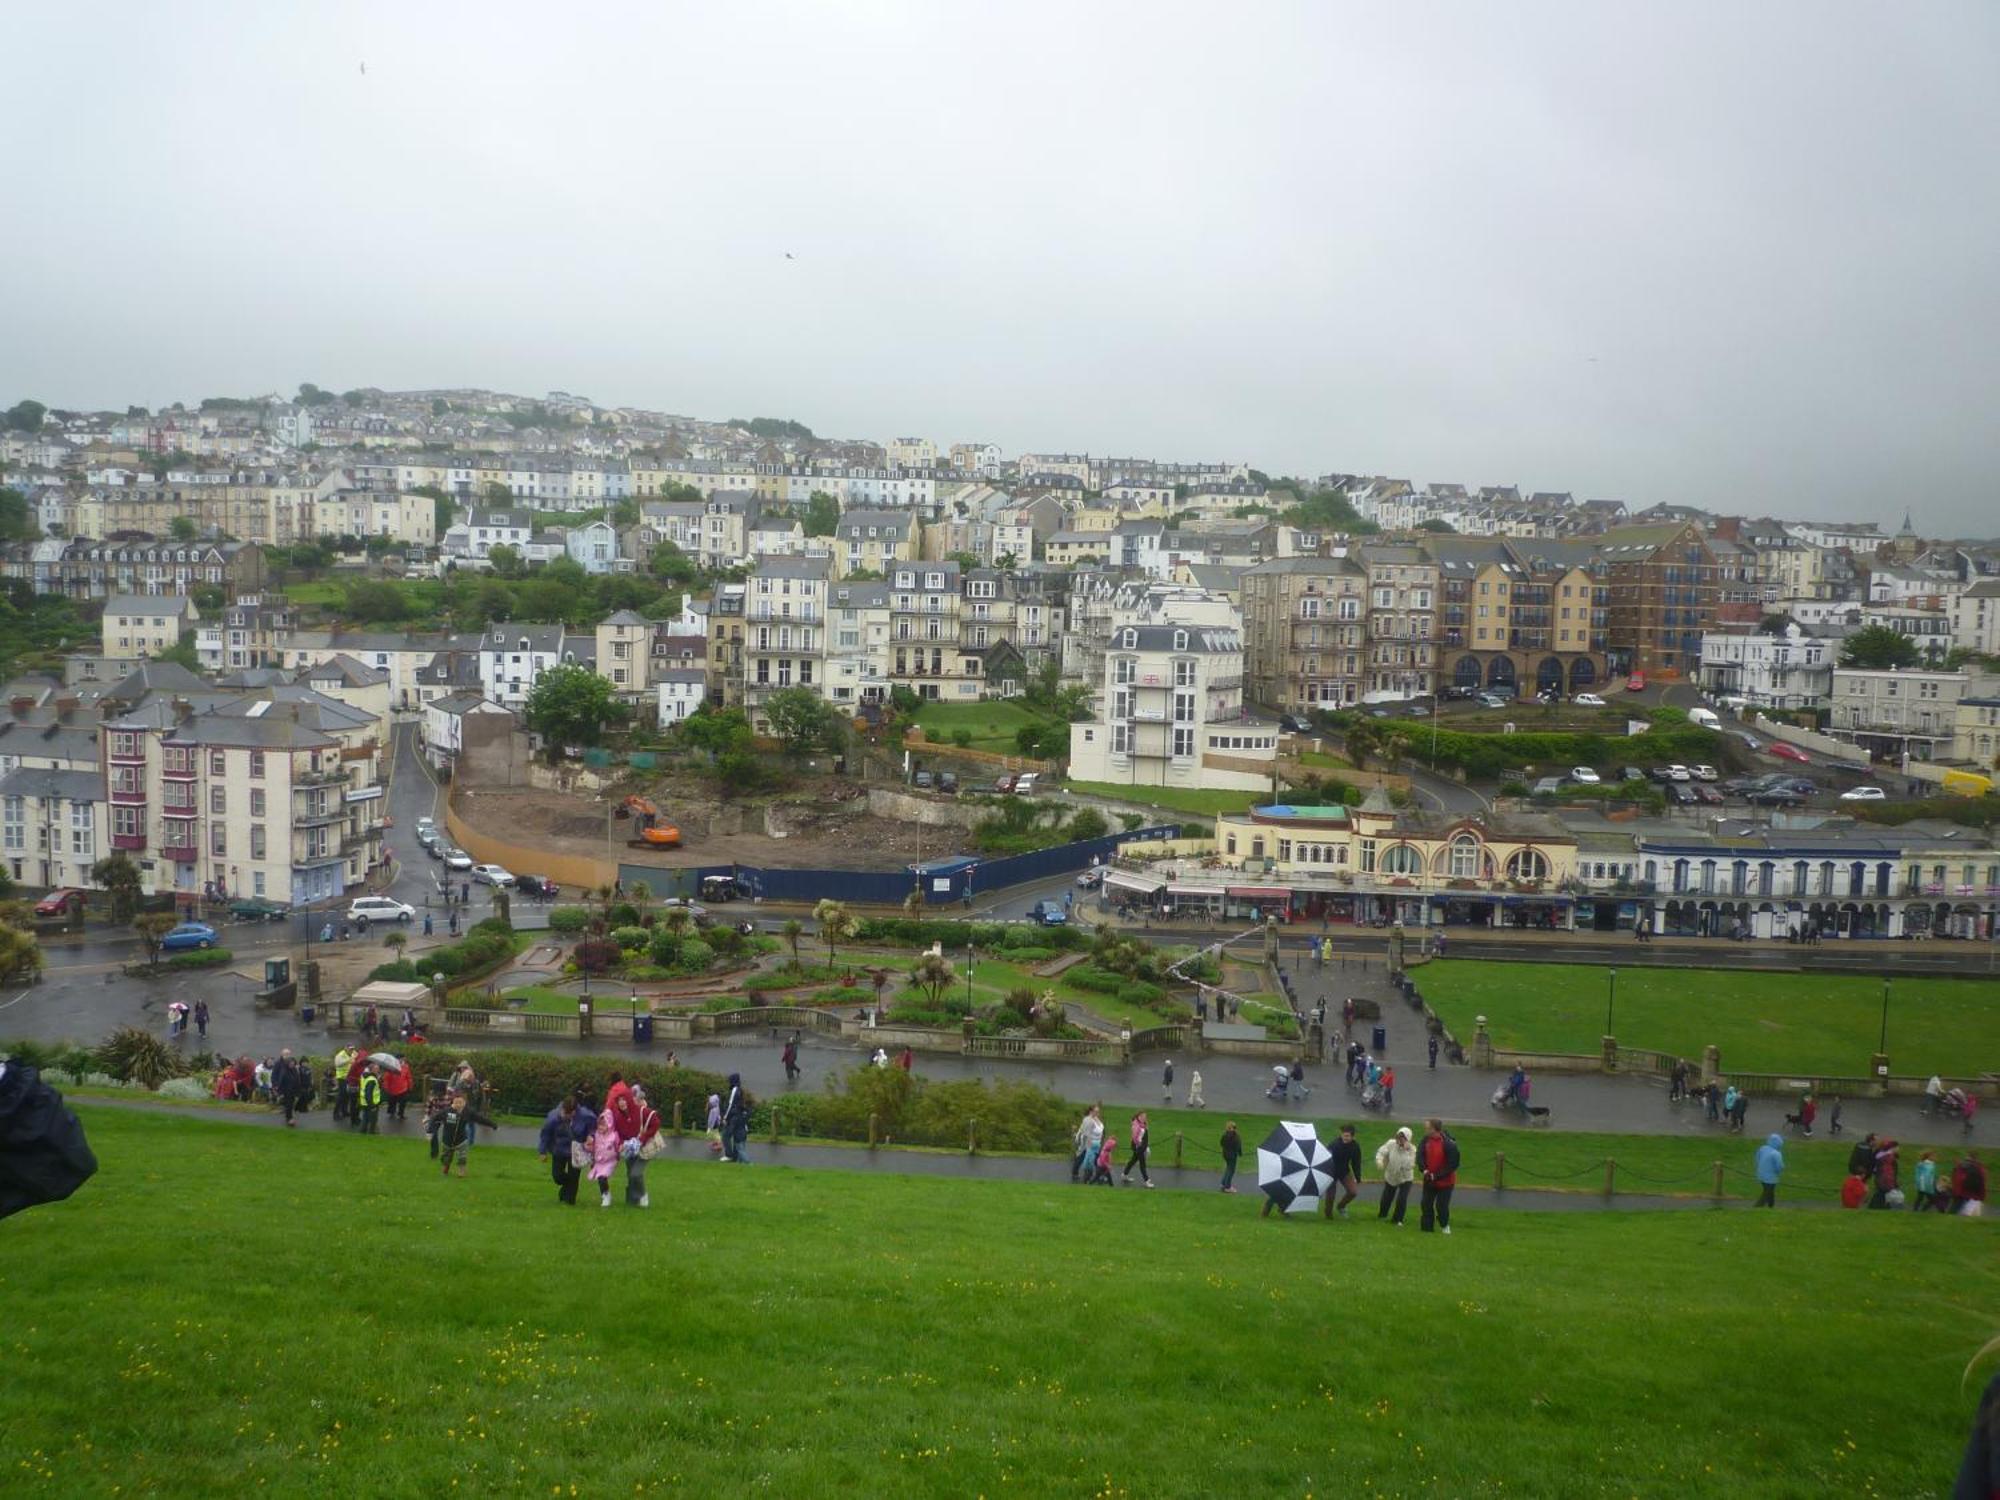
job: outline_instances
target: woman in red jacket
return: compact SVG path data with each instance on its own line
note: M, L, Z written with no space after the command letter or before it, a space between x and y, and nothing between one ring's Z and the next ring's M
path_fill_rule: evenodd
M1454 1139L1444 1132L1440 1119L1433 1118L1426 1120L1426 1132L1417 1153L1422 1183L1420 1206L1420 1232L1431 1232L1434 1220L1445 1236L1450 1234L1450 1202L1460 1161L1459 1150Z
M385 1070L382 1081L386 1105L385 1113L389 1119L401 1119L405 1117L412 1078L408 1063L399 1059L397 1068Z

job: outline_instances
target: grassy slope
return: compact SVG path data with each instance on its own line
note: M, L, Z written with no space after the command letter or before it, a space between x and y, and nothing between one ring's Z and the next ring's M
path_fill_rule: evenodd
M557 1209L540 1166L525 1151L478 1151L469 1181L439 1181L414 1143L302 1135L85 1108L104 1171L76 1200L7 1221L0 1276L11 1366L35 1373L0 1384L11 1493L217 1494L280 1467L299 1494L732 1492L752 1483L775 1494L1302 1495L1321 1493L1803 1496L1943 1493L1973 1403L1959 1375L2000 1294L1990 1227L1900 1215L1470 1215L1452 1240L1361 1224L1256 1219L1252 1200L657 1163L651 1213ZM313 1233L330 1216L354 1233Z
M930 741L949 743L954 730L964 728L972 734L972 748L1007 754L1017 754L1016 734L1020 728L1046 722L1046 718L1023 705L1010 701L997 700L966 704L925 703L917 712L917 721Z
M1880 1036L1882 987L1879 980L1861 976L1629 968L1618 971L1614 1020L1621 1043L1700 1057L1704 1044L1719 1045L1723 1065L1750 1072L1796 1071L1847 1076L1863 1075ZM1469 1042L1475 1016L1485 1014L1497 1045L1527 1050L1596 1053L1603 1032L1608 982L1604 968L1549 964L1491 963L1452 960L1428 965L1419 976L1423 995L1459 1037ZM1898 978L1893 981L1889 1026L1889 1053L1900 1074L1949 1072L2000 1056L2000 981Z
M1070 780L1063 783L1066 790L1146 806L1155 806L1175 811L1211 817L1219 813L1243 811L1253 804L1271 801L1268 792L1128 785Z

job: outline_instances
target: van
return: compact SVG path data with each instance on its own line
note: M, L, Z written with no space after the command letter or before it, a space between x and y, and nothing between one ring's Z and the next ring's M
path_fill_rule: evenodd
M1942 772L1940 784L1944 791L1961 796L1978 797L1990 794L1994 789L1993 778L1975 773L1948 769Z
M1707 729L1720 731L1721 722L1716 712L1704 707L1696 707L1689 710L1687 716L1691 722Z

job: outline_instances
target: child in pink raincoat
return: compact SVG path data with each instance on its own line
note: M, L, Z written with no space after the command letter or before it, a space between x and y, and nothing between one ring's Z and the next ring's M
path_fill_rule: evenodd
M588 1176L600 1190L601 1206L608 1209L611 1204L610 1180L619 1157L619 1138L612 1110L606 1108L599 1113L595 1128L590 1138L592 1161Z

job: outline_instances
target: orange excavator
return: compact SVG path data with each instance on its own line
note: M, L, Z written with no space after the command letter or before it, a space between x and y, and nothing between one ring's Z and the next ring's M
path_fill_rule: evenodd
M679 848L682 843L681 833L676 826L657 823L658 809L651 801L635 794L625 798L615 811L614 816L621 819L630 817L638 820L637 837L628 840L628 846L638 848Z

